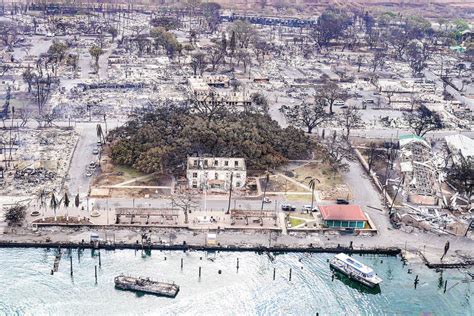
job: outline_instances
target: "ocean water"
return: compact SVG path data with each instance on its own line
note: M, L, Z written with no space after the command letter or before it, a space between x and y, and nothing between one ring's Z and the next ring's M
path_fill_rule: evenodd
M131 250L101 251L101 268L97 251L85 250L80 252L64 250L57 273L50 275L57 249L27 248L0 249L0 315L173 315L177 314L200 315L317 315L435 315L474 315L473 281L468 280L467 270L446 270L441 273L429 269L422 265L404 265L399 257L353 255L356 259L372 266L384 280L379 291L372 291L357 283L338 275L333 278L328 262L332 254L289 253L269 255L249 252L198 252L156 251L146 252ZM114 288L113 277L122 273L137 276L146 276L157 280L172 281L180 285L180 291L175 299L118 290ZM73 276L70 275L70 255L73 260ZM419 284L414 289L414 279L418 274ZM448 280L447 290L444 294L444 280ZM95 280L95 265L98 270L97 284ZM197 273L201 266L201 278ZM236 268L238 258L240 269ZM288 280L291 267L291 281Z

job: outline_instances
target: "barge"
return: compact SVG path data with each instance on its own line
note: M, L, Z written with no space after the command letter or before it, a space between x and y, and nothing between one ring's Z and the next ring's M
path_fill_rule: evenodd
M383 280L378 276L376 274L373 269L363 264L347 255L343 253L338 253L330 262L330 267L342 273L350 278L355 280L371 288L377 287Z
M114 278L115 287L124 290L141 292L151 294L173 298L178 294L179 290L179 286L173 283L169 283L156 281L152 280L149 278L134 277L128 276L120 275Z

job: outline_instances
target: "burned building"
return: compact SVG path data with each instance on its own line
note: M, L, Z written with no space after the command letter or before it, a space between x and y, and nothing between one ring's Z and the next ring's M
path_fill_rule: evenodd
M188 78L189 95L193 102L215 104L233 106L247 106L251 105L251 99L249 93L245 91L235 91L231 89L224 89L229 86L229 79L225 76L213 76L205 78L197 77Z
M438 186L436 181L435 172L436 170L432 160L433 156L431 149L431 145L422 137L415 135L402 135L399 140L400 148L400 167L403 177L403 183L405 191L408 196L408 201L417 204L432 205L437 204L438 199L436 195Z

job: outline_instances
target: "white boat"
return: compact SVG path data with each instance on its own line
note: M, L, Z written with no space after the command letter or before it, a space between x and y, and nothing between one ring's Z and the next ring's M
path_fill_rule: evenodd
M372 288L378 286L383 280L378 276L376 274L373 269L361 263L347 255L343 253L338 253L330 262L330 266L334 269L346 275L350 278L358 281L363 284Z

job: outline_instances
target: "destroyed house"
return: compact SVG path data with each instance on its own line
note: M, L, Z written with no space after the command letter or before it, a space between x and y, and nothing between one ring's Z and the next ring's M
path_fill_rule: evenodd
M408 194L408 201L418 204L436 204L436 197L437 189L436 180L434 176L435 172L435 167L433 163L433 154L431 150L431 145L422 137L415 135L403 135L399 137L400 153L400 169L403 175L404 181L404 187Z
M446 142L450 152L452 155L453 162L456 164L460 163L461 159L468 161L474 161L474 140L466 136L458 134L459 135L450 135L445 137Z
M221 104L231 106L247 106L251 104L251 100L249 94L245 92L234 91L229 89L223 89L229 85L228 78L225 76L214 76L212 80L210 79L206 80L200 77L196 77L188 78L189 94L193 100L193 102L198 102L204 104Z

